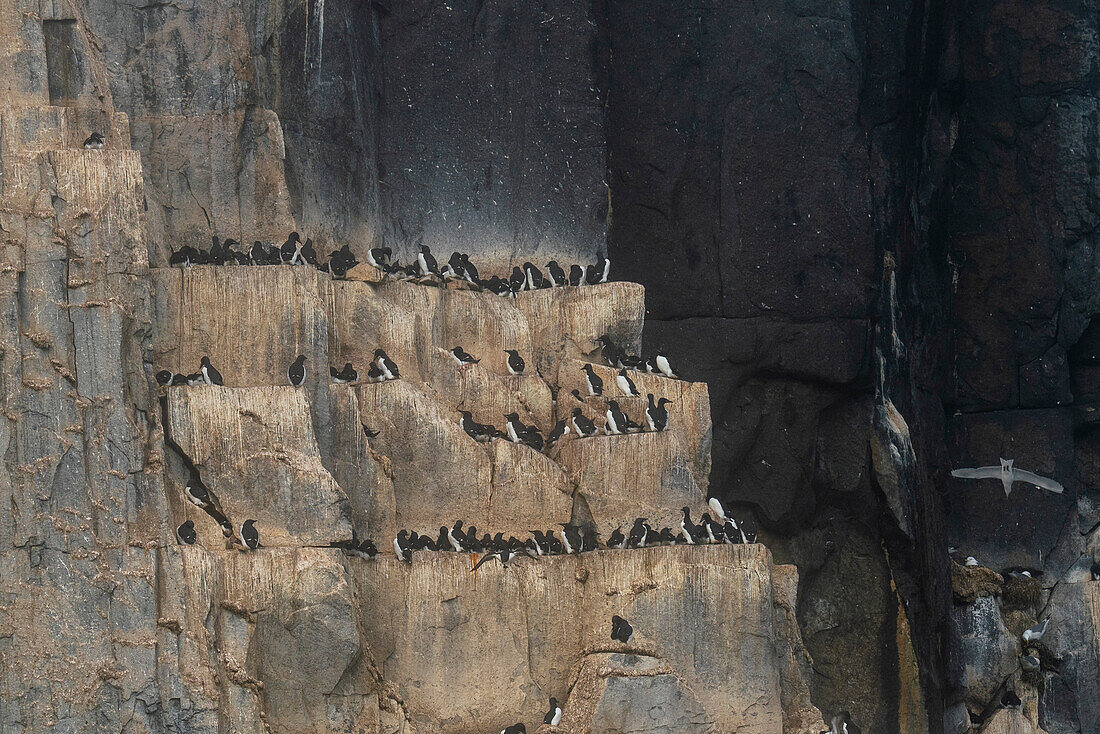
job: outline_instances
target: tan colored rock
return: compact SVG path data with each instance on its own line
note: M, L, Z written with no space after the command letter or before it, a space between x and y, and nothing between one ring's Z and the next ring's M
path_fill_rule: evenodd
M705 490L695 479L691 455L675 431L607 436L603 435L564 442L557 457L587 501L602 537L606 538L617 526L624 525L625 533L635 517L647 517L654 528L679 527L682 506L690 506L695 520L705 509Z
M1046 734L1044 730L1033 725L1019 710L1009 709L1000 709L994 713L990 719L980 730L980 734Z
M235 388L199 386L171 388L168 392L169 433L199 469L204 482L215 495L224 513L237 529L245 519L255 519L261 544L269 547L325 545L351 538L350 509L346 495L321 463L319 449L312 433L309 406L302 391L292 387ZM206 540L220 534L215 522L195 522ZM181 486L178 501L186 502Z

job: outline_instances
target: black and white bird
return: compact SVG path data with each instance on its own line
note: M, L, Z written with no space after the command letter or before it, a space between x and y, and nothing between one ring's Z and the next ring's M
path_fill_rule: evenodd
M690 509L687 505L682 508L683 516L680 523L681 536L686 544L696 544L696 538L699 534L699 527L690 519Z
M421 277L427 277L431 275L440 276L441 274L436 260L432 254L429 247L425 245L421 245L417 257L418 272Z
M223 385L222 377L219 371L213 367L208 356L203 356L200 361L200 371L203 381L208 385Z
M644 548L647 543L649 532L649 527L644 518L636 518L634 523L627 538L627 546L633 548Z
M372 438L377 437L380 433L380 429L376 430L372 430L365 424L361 424L362 429L364 434L367 438Z
M628 420L618 404L616 400L608 400L607 409L605 415L606 420L605 427L605 432L609 435L619 435L625 433L627 428Z
M207 511L216 521L224 537L228 540L234 538L234 530L232 524L226 516L216 509L210 507Z
M832 718L830 734L861 734L861 730L856 725L852 723L850 714L846 709Z
M383 349L377 349L374 353L374 359L373 364L377 366L381 372L384 380L393 380L401 378L397 364L391 360Z
M625 367L628 360L628 356L625 351L614 343L609 336L605 334L598 338L596 341L602 345L601 354L607 362L609 366L617 368Z
M549 710L544 717L543 723L552 726L558 726L560 722L562 714L562 710L556 698L550 696L549 703Z
M279 248L280 260L283 264L299 264L301 261L301 252L302 244L300 236L297 232L291 232L284 244Z
M532 291L546 287L545 280L540 270L530 262L525 262L523 268L524 273L526 277L526 290Z
M464 545L466 538L462 530L463 520L457 520L451 528L447 530L446 535L447 542L451 550L455 552L462 552L465 550Z
M524 723L516 723L502 730L500 734L526 734L526 729Z
M509 440L515 443L520 443L522 435L526 432L527 426L521 422L517 413L513 412L504 416L506 420L505 431Z
M1020 660L1021 668L1026 672L1033 672L1039 670L1041 666L1041 661L1034 648L1029 648L1025 654L1021 655Z
M549 449L559 440L565 435L569 434L571 430L567 419L559 420L548 436L546 442L546 448Z
M620 526L615 529L608 538L607 545L608 549L620 549L624 547L626 540L626 538L622 532Z
M200 508L205 510L211 506L211 501L208 489L206 488L197 472L193 472L185 486L185 494L190 502Z
M621 642L625 644L629 642L633 634L633 628L627 620L617 615L613 615L612 620L612 624L611 639Z
M330 366L330 375L335 383L340 384L355 383L358 379L358 373L353 367L351 362L346 362L343 368L338 370Z
M563 287L568 284L567 276L556 260L551 260L547 265L547 271L548 277L551 287Z
M573 264L570 269L569 278L569 286L581 286L585 277L585 271L583 267L577 264Z
M662 398L655 405L653 393L648 395L648 405L646 409L646 421L649 428L652 431L658 432L666 430L668 425L669 415L665 405L672 402L666 398Z
M575 408L573 412L571 422L574 430L579 438L595 436L597 432L594 422L586 417L580 408Z
M451 351L452 356L456 363L460 365L474 364L479 362L480 360L465 352L461 346L456 346Z
M374 267L382 270L386 270L389 263L389 259L392 255L392 249L387 247L369 249L367 255L367 263Z
M586 385L589 396L601 396L603 393L603 380L594 371L592 365L585 363L582 368L585 373L586 379Z
M86 149L91 149L98 150L103 149L105 141L104 136L97 132L92 132L82 145Z
M238 537L242 544L249 550L256 550L260 545L258 532L255 526L255 520L249 519L243 523Z
M393 542L395 553L399 560L406 562L411 563L412 559L412 548L409 539L408 531L401 529L398 533Z
M161 370L156 373L155 378L158 385L164 386L168 385L172 382L173 374L170 370Z
M635 397L640 395L634 383L627 374L626 368L620 370L616 378L616 384L621 393L625 396Z
M300 354L288 368L288 378L292 386L301 386L305 379L306 374L305 363L306 357Z
M666 377L674 379L678 379L678 376L675 372L668 359L662 354L658 353L653 359L653 362L659 372Z
M386 379L380 367L372 361L368 370L367 377L368 383L377 383L384 382Z
M701 525L707 542L712 543L720 543L724 542L723 525L713 520L709 513L704 512L701 516Z
M187 520L176 528L176 535L180 544L192 545L196 543L197 537L193 520Z
M1002 483L1006 497L1010 495L1015 482L1025 482L1055 493L1063 493L1064 487L1055 480L1041 476L1029 471L1013 468L1014 460L1006 460L1001 457L999 466L957 469L951 471L952 477L972 479L999 479Z
M562 529L561 535L563 547L565 549L565 553L570 554L580 553L583 548L583 538L578 528L574 525L570 523L561 523Z
M519 354L517 350L505 350L508 356L506 361L506 365L509 373L513 375L523 375L525 368L525 363L523 359Z
M379 551L371 539L365 539L357 545L354 551L355 554L368 560L373 560L377 555Z
M728 518L720 501L717 497L710 497L708 500L708 505L716 518L721 521L725 522Z
M466 433L479 443L488 443L493 437L493 431L491 426L486 426L475 421L472 416L471 412L467 410L459 410L461 417L461 426Z

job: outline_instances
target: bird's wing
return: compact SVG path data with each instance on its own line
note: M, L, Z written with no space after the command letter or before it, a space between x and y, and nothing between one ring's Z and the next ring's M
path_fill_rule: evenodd
M967 468L957 469L950 471L953 477L970 479L1001 478L1001 470L999 466L986 466L988 467Z
M1013 469L1013 479L1016 481L1022 481L1033 484L1043 489L1057 493L1062 493L1064 489L1063 485L1052 479L1041 476L1029 471L1018 469Z

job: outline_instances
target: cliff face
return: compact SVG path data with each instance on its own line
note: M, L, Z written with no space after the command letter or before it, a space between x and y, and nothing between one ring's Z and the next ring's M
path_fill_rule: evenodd
M380 2L156 3L138 6L87 1L77 5L0 3L0 224L4 232L3 397L0 538L0 720L5 730L466 729L474 721L416 656L415 618L485 724L513 711L534 723L545 693L566 700L566 728L814 730L823 712L848 708L865 731L1094 731L1100 726L1096 592L1089 568L1099 552L1094 374L1099 357L1094 257L1095 8L1086 3L834 3ZM667 525L684 503L699 511L707 488L758 525L778 567L756 549L608 552L462 576L457 557L371 565L327 547L357 531L385 544L398 527L428 530L459 517L494 532L591 517L604 534L638 514ZM443 253L466 249L487 272L514 260L585 260L607 246L621 283L569 293L531 292L514 304L464 291L331 279L303 268L165 268L170 250L216 236L280 241L294 228L328 248L388 245L404 260L420 241ZM549 456L503 443L473 445L453 420L459 406L497 424L508 411L548 431L605 331L630 348L663 349L688 380L641 377L639 387L673 399L672 432L565 443ZM242 559L182 496L185 462L165 447L164 432L185 450L234 519L257 518L269 550ZM999 455L1064 482L1062 496L949 479L952 466L993 464ZM597 621L618 609L643 620L637 650L600 644L596 621L552 636L547 600ZM405 381L351 387L328 384L325 364L365 363L380 345L400 362ZM149 379L156 369L190 372L205 353L224 371L227 388L178 387L158 396ZM1020 631L1048 616L1040 672L1022 672ZM949 544L992 570L976 588L947 559ZM720 671L682 645L708 646L743 663ZM203 548L176 548L173 527L194 518ZM303 389L286 386L285 366L300 353L311 367ZM534 375L507 377L502 349L521 349ZM505 660L517 667L496 687L469 671ZM455 371L445 351L458 342L484 361ZM994 709L1006 688L1025 700L1020 712ZM105 151L80 149L90 130L105 134ZM777 635L775 650L757 650L754 634ZM638 700L661 700L638 722Z

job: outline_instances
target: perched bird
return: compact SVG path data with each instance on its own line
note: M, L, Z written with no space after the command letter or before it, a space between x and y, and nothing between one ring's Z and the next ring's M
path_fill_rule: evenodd
M456 346L451 351L452 356L456 363L460 365L473 364L478 363L480 360L473 357L469 354L465 352L461 346Z
M524 373L525 363L523 359L516 350L505 350L508 356L506 361L506 365L509 373L513 375L521 375Z
M976 567L980 565L976 558L972 556L968 556L965 560L965 566L970 567Z
M550 696L549 703L549 710L544 717L543 723L553 726L557 726L560 722L562 714L562 710L558 703L556 698Z
M223 535L227 540L234 537L234 532L233 527L229 519L216 509L208 509L207 512L216 520Z
M1090 570L1091 579L1094 581L1100 580L1100 562L1093 561L1091 565Z
M530 262L525 262L523 268L526 278L526 290L536 290L546 287L545 279L539 269Z
M368 370L367 377L369 383L375 383L384 382L386 379L380 367L376 364L372 362Z
M629 642L633 633L633 628L628 621L617 615L613 615L612 620L612 627L611 638L625 644Z
M457 520L454 524L452 528L448 529L446 533L446 538L451 550L455 552L463 552L464 548L463 544L466 538L461 529L463 524L463 520Z
M616 384L621 393L626 396L635 397L640 395L634 383L627 374L626 369L622 368L616 378Z
M513 412L504 416L506 420L505 430L510 441L517 443L521 442L520 436L526 431L527 426L520 421L517 413Z
M369 428L366 424L361 424L364 433L367 438L374 438L380 434L380 430L373 430Z
M596 435L597 431L593 421L586 417L580 408L575 408L573 412L571 420L573 428L579 438L589 437Z
M615 529L608 538L607 547L611 549L621 549L625 545L626 539L621 530L621 526Z
M676 545L677 543L676 535L674 535L671 528L662 528L657 537L662 545Z
M601 353L610 366L618 368L625 366L624 361L627 355L624 350L614 344L610 337L605 334L598 338L596 341L602 345Z
M477 423L472 417L472 413L467 410L460 410L461 417L461 425L464 431L476 441L480 443L487 443L493 438L492 427Z
M1013 468L1014 460L1006 460L1002 458L999 466L957 469L951 471L952 477L971 479L984 479L988 478L1001 479L1006 496L1010 495L1013 483L1018 481L1032 484L1040 488L1056 493L1063 493L1064 487L1055 480L1043 477L1029 471Z
M561 533L563 546L567 554L581 553L583 547L583 540L578 528L574 525L570 523L561 523L562 531Z
M418 272L421 277L427 277L431 275L440 276L441 274L436 260L432 254L429 247L425 245L420 245L420 250L417 256Z
M193 472L185 486L185 493L189 501L200 508L205 510L211 506L209 491L202 482L198 472Z
M731 545L740 544L748 542L744 533L733 518L726 518L723 525L723 536L726 543Z
M157 372L155 376L157 384L163 386L169 385L172 382L173 376L172 372L168 370L162 370Z
M398 533L394 540L393 544L396 556L401 560L405 562L411 563L412 559L412 548L409 541L408 531L401 529Z
M671 403L671 400L662 397L655 405L653 393L648 393L648 404L646 410L646 419L649 429L652 431L658 432L666 430L668 425L669 415L665 405Z
M636 519L627 538L627 546L631 548L645 548L649 533L649 529L644 517Z
M392 256L392 249L387 247L369 249L367 255L367 262L373 267L384 270L387 268L389 258Z
M374 543L368 538L359 543L355 551L356 554L369 560L373 560L378 555L378 550Z
M466 281L473 285L478 286L480 283L479 273L476 267L470 260L467 254L461 253L463 273Z
M708 543L720 543L724 541L722 525L713 520L709 513L704 512L701 516L701 526L704 532L704 535Z
M591 364L585 363L581 369L585 372L586 380L586 384L589 396L599 396L603 394L603 380L594 371ZM578 399L580 399L578 394Z
M193 520L187 520L176 528L176 533L179 543L184 544L192 545L196 543L197 537Z
M255 527L255 520L247 519L242 525L239 537L242 544L249 550L256 550L260 545L258 532Z
M568 284L567 276L556 260L551 260L547 265L547 271L548 277L551 287L563 287Z
M280 256L280 261L284 264L298 264L300 260L300 253L302 245L298 232L291 232L286 241L280 248L279 252Z
M681 531L681 535L686 543L691 544L695 544L695 539L699 534L699 527L690 519L690 509L687 505L682 508L683 517L680 524Z
M213 367L208 356L203 356L200 361L200 372L205 383L209 385L223 385L223 381L220 372Z
M558 421L548 436L546 442L547 450L565 435L570 433L570 428L566 419Z
M607 409L605 414L606 418L605 430L608 435L618 435L626 432L628 424L628 420L618 404L616 400L609 400Z
M330 375L335 383L340 384L355 383L358 379L358 373L353 367L351 362L346 362L343 368L340 371L330 366Z
M846 709L833 717L831 724L832 724L831 734L861 734L860 729L851 722L850 714Z
M374 353L374 363L380 370L385 380L392 380L400 378L398 367L388 356L385 351L381 349L377 349Z
M509 284L513 293L518 292L522 290L526 290L526 276L521 268L517 266L515 266L509 279Z
M584 268L577 264L573 264L570 269L569 280L569 286L580 286L585 278L585 273Z
M537 451L542 451L544 447L545 442L541 434L535 426L527 426L519 436L519 441L524 444Z
M104 136L97 132L92 132L90 136L84 141L83 146L86 149L91 149L98 150L103 149L105 141Z
M305 356L300 354L289 367L287 372L289 381L293 386L301 386L304 381L306 372L305 367Z
M674 379L678 379L678 375L676 374L669 361L664 355L658 353L653 360L654 363L658 371L666 377Z
M1034 649L1029 648L1027 652L1020 657L1021 668L1026 672L1031 672L1039 670L1041 666L1041 661Z
M1025 630L1022 635L1022 639L1026 642L1037 641L1041 639L1049 627L1050 617Z
M524 723L517 723L508 727L507 727L501 731L501 734L526 734L526 729Z

